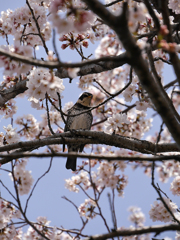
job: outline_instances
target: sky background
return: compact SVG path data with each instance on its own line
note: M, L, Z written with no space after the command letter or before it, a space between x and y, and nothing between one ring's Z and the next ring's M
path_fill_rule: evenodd
M73 175L71 171L66 170L65 165L66 158L54 158L50 172L39 182L28 206L27 216L32 221L36 221L37 216L45 216L51 221L50 225L59 227L62 226L67 229L70 228L80 228L81 224L80 219L76 210L70 203L61 198L65 196L74 202L78 207L87 197L82 193L78 193L69 192L64 186L65 182L64 180L72 177ZM150 209L150 206L158 197L155 191L151 186L151 178L143 174L144 169L140 169L133 171L129 166L124 172L128 177L129 183L125 189L124 198L116 196L115 205L118 223L118 227L124 226L128 228L131 224L128 220L129 214L127 210L129 206L136 206L141 208L146 217L145 225L159 225L162 223L160 222L153 223L150 219L148 213ZM63 93L62 105L64 106L66 102L72 101L75 103L82 91L78 87L76 81L74 81L70 84L68 79L64 79L65 89ZM35 181L47 170L50 160L46 158L42 159L31 158L29 160L27 168L32 171L33 177ZM41 120L40 115L45 111L39 111L30 107L30 104L26 98L17 98L16 103L17 101L18 110L15 116L21 116L25 114L33 114L37 120ZM107 232L102 221L97 216L95 219L90 221L84 232L86 234L99 234ZM63 61L74 62L80 60L80 58L73 50L60 50L61 42L56 41L57 46L60 56ZM106 190L101 198L101 205L103 213L107 219L109 226L113 228L107 194L110 190ZM12 0L7 0L0 4L0 11L5 11L9 8L14 10L18 7L25 5L25 0L20 0L16 1ZM169 198L173 200L176 204L180 206L179 198L173 196L169 191L170 185L170 180L167 184L159 183L163 191L168 193ZM175 79L175 77L170 67L168 65L164 71L164 81L169 82ZM12 182L6 172L2 171L0 173L0 177L5 184L13 191ZM159 131L160 120L157 116L153 122L153 126L148 135L157 131ZM84 50L86 56L94 52L98 45L97 41L93 46L90 42L90 47ZM4 132L3 127L11 123L11 119L4 120L0 115L0 131ZM5 190L0 185L1 196L8 200L12 200ZM174 238L174 234L169 232L158 236L158 238L165 236ZM45 57L45 51L40 48L38 55L38 57ZM0 38L0 45L5 44L5 39ZM26 195L21 198L23 203L26 201L27 197ZM0 74L1 81L3 80L2 76L3 70L1 67ZM51 42L49 44L49 49L53 50ZM6 164L3 168L9 168L10 164ZM159 182L157 175L156 176L155 182Z

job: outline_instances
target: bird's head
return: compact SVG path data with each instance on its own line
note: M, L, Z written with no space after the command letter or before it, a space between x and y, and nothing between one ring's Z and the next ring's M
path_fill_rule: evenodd
M84 92L79 98L77 102L78 103L84 106L89 107L90 107L91 101L91 100L93 96L92 94L88 92Z

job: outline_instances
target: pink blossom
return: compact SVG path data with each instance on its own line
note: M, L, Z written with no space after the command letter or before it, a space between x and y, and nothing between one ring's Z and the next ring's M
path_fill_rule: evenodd
M171 188L170 189L174 195L180 196L180 176L177 176L173 181L171 184Z
M136 101L136 109L140 111L146 111L149 106L150 105L146 102L138 101Z

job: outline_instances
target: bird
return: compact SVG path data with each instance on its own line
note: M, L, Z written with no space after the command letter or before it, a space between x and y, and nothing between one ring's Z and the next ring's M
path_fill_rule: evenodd
M83 113L83 111L85 111L91 108L92 107L90 107L93 96L92 94L88 92L83 92L77 101L67 112L67 118L64 130L64 132L66 132L70 130L81 130L79 129L85 130L89 130L91 129L93 117L91 111L90 111ZM67 146L68 150L68 154L70 152L82 152L84 148L85 144L68 144ZM71 169L72 171L76 171L76 167L77 157L72 156L67 158L66 167L67 169ZM71 115L75 115L81 113L82 111L82 114L75 116L69 116Z

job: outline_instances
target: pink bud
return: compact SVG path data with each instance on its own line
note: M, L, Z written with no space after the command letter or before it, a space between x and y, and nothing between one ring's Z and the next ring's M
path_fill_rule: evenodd
M61 47L63 50L66 49L68 45L66 44L62 44Z
M87 48L89 44L88 45L88 41L83 41L83 46Z

